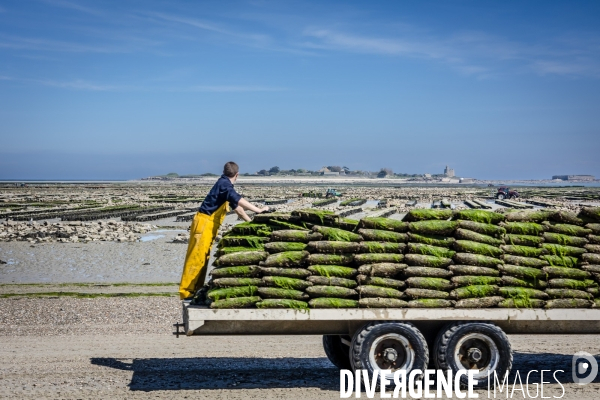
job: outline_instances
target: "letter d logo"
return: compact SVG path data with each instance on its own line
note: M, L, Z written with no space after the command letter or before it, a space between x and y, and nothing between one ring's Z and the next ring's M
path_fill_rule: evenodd
M574 354L572 361L572 378L574 383L581 385L585 385L591 383L596 377L598 373L598 364L595 358L590 354L586 352L578 352Z

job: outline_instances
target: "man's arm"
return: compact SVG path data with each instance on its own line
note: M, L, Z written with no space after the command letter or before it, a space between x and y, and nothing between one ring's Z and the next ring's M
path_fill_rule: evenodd
M262 207L264 208L259 208L253 205L245 199L241 198L238 203L238 207L234 209L237 215L245 221L249 222L252 219L246 214L245 210L249 210L257 213L261 213L269 210L268 206Z

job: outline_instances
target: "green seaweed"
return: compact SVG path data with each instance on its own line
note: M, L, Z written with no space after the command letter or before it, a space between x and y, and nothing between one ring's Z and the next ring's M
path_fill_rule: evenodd
M385 230L399 232L406 232L408 229L408 224L402 221L394 219L381 217L367 217L360 220L360 228L374 229Z
M452 245L455 240L453 237L446 237L438 235L422 235L410 232L409 235L409 239L411 242L420 243L426 244L438 247L444 247L448 248Z
M538 246L544 242L544 238L539 236L526 235L510 234L506 234L504 240L512 245L527 246Z
M313 265L308 268L308 270L316 274L321 276L347 278L345 279L354 278L358 274L358 270L353 268L343 266L335 265Z
M585 238L549 232L544 232L543 236L546 242L577 247L582 247L586 244L588 244L588 240Z
M272 220L270 224L279 229L283 228L287 230L309 230L307 227L299 225L284 221Z
M359 265L377 263L401 263L404 259L404 255L396 253L367 253L363 254L356 254L353 259L356 264Z
M452 282L446 279L441 278L423 277L412 277L405 280L410 288L425 289L436 290L443 291L447 291L453 288Z
M358 308L359 303L355 300L347 299L343 299L327 297L322 297L318 298L311 299L308 303L311 308Z
M530 210L526 211L521 211L509 213L506 216L506 220L510 222L533 222L540 223L548 220L554 213L554 211L540 210Z
M505 220L505 215L491 211L480 210L476 209L460 210L454 215L454 219L463 220L468 220L481 223L492 224L497 224Z
M542 259L548 262L549 265L552 266L575 267L578 263L578 259L574 257L565 256L559 255L545 255L540 257Z
M258 224L251 222L244 222L234 226L231 230L231 234L245 235L268 236L271 234L271 229L265 224Z
M407 241L408 237L407 233L401 233L392 231L373 229L359 229L358 233L366 240L372 241L391 242L399 243Z
M425 221L413 222L409 223L409 230L418 234L425 234L447 236L452 235L459 224L455 221L444 221L433 220L429 221Z
M482 243L473 241L465 240L457 240L453 246L458 252L478 254L497 258L503 255L504 252L500 248Z
M264 244L264 249L271 253L278 253L292 251L300 251L304 250L308 246L304 243L298 242L272 242Z
M248 297L253 296L257 292L258 288L257 286L236 286L238 287L233 287L214 289L208 291L207 296L210 300L217 301L221 299L227 299L237 297Z
M536 223L530 222L508 222L501 225L507 230L505 231L512 234L531 235L539 235L546 230L544 226Z
M476 298L493 296L498 293L499 288L495 285L469 285L471 286L466 286L455 289L450 294L457 299Z
M361 235L341 229L332 227L315 226L313 229L323 235L326 240L334 241L357 242L364 240Z
M443 247L438 247L420 243L408 243L408 252L410 253L428 255L439 257L452 258L456 252Z
M280 309L287 309L304 310L308 310L308 303L303 301L287 299L265 299L255 304L257 308L268 309L273 309L271 308Z
M505 244L505 241L502 239L498 239L488 235L478 233L470 230L460 228L455 231L455 238L465 240L469 240L486 244L494 246L500 246Z
M529 267L538 268L542 268L548 265L547 261L539 258L527 257L516 256L508 254L505 254L503 257L505 263L515 265Z
M406 244L400 243L379 242L373 241L364 241L360 243L360 248L361 252L366 253L402 253L402 252Z
M437 268L444 268L452 263L452 259L441 257L417 254L406 254L405 257L406 263L413 266L423 266Z
M284 289L295 290L303 290L307 287L311 285L310 283L305 281L302 279L278 276L268 276L264 277L263 276L263 280L268 286L272 286Z
M262 250L265 248L259 247L257 248L241 246L234 246L232 247L225 247L218 249L216 255L220 257L220 256L232 254L232 253L247 252L257 250Z
M454 302L450 300L440 299L416 299L408 302L407 307L412 308L448 308L454 306Z
M568 256L577 257L583 255L587 251L584 249L579 247L569 246L565 246L553 243L545 243L540 246L552 255L561 256Z
M406 221L415 221L438 220L447 220L453 215L453 211L445 209L441 210L431 209L415 209L408 212L404 219Z
M246 296L242 297L239 297L216 300L211 303L210 307L214 309L222 309L243 308L247 308L252 307L262 299L258 296Z
M306 288L306 293L313 297L325 297L342 298L346 298L355 297L357 294L356 290L339 286L332 286L317 285Z
M456 253L453 259L457 264L478 266L494 268L498 265L504 263L504 261L500 259L493 257L478 254L468 253Z
M260 270L258 266L233 266L231 267L226 267L213 269L210 274L213 278L236 277L252 277L260 275Z
M219 247L224 247L243 246L250 247L254 249L264 249L264 243L268 241L268 237L254 236L227 236L223 237L219 243Z
M538 257L542 255L547 253L547 250L543 248L536 248L528 246L510 245L505 245L500 247L505 253L525 257Z
M308 295L307 295L302 291L290 289L286 289L273 287L259 287L258 290L259 295L263 298L272 298L287 299L298 300L303 301L308 299Z
M500 237L506 233L505 228L496 225L477 222L472 221L458 220L459 227L465 229L473 231L482 234L494 237Z
M276 253L268 256L264 262L264 266L269 267L285 267L300 266L304 265L309 253L305 251L284 251L286 252Z
M453 277L451 281L456 285L459 286L485 285L498 285L501 283L501 279L497 277L487 276L472 276L464 275L462 276L457 276Z
M361 296L361 297L390 298L395 298L399 299L403 297L403 293L400 291L392 288L379 286L369 285L364 285L357 288L357 289Z
M502 287L498 290L502 296L506 298L517 299L523 299L527 300L531 298L534 299L545 299L549 297L545 292L535 289L530 288L514 287Z
M584 228L580 226L569 224L550 224L548 226L550 231L556 233L568 235L573 236L584 236L593 232L591 229Z

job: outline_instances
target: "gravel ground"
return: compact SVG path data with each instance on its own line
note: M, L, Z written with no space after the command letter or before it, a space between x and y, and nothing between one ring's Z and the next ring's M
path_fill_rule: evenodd
M156 398L279 399L284 398L339 399L339 373L329 362L323 353L320 336L307 336L173 337L171 324L180 320L180 303L176 297L121 298L80 299L60 297L56 298L18 298L0 299L0 398L76 399L123 398L141 399ZM569 383L572 353L583 350L596 355L600 346L600 335L576 336L569 335L545 336L511 335L510 339L516 354L511 382L518 370L524 380L530 369L566 370L557 375L565 387L565 399L600 399L600 379L589 385L582 387ZM560 385L545 384L544 395L560 397L562 393ZM479 398L487 398L487 392L481 390ZM512 398L524 398L518 390ZM539 382L539 375L532 374L533 381ZM535 394L535 387L530 385L531 395Z

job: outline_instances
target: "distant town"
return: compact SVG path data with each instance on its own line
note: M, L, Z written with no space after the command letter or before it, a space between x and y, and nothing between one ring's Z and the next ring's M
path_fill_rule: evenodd
M391 179L398 178L407 181L451 183L473 183L480 180L475 178L463 177L457 176L455 170L447 165L441 173L424 173L416 174L395 172L390 168L384 167L377 171L352 170L345 166L324 166L318 170L301 169L303 168L286 170L275 166L268 169L262 169L253 173L243 173L242 176L253 177L343 177ZM143 178L141 180L158 180L197 179L219 175L211 173L180 175L174 172L168 174ZM586 182L595 181L594 175L554 175L551 179L555 181Z

